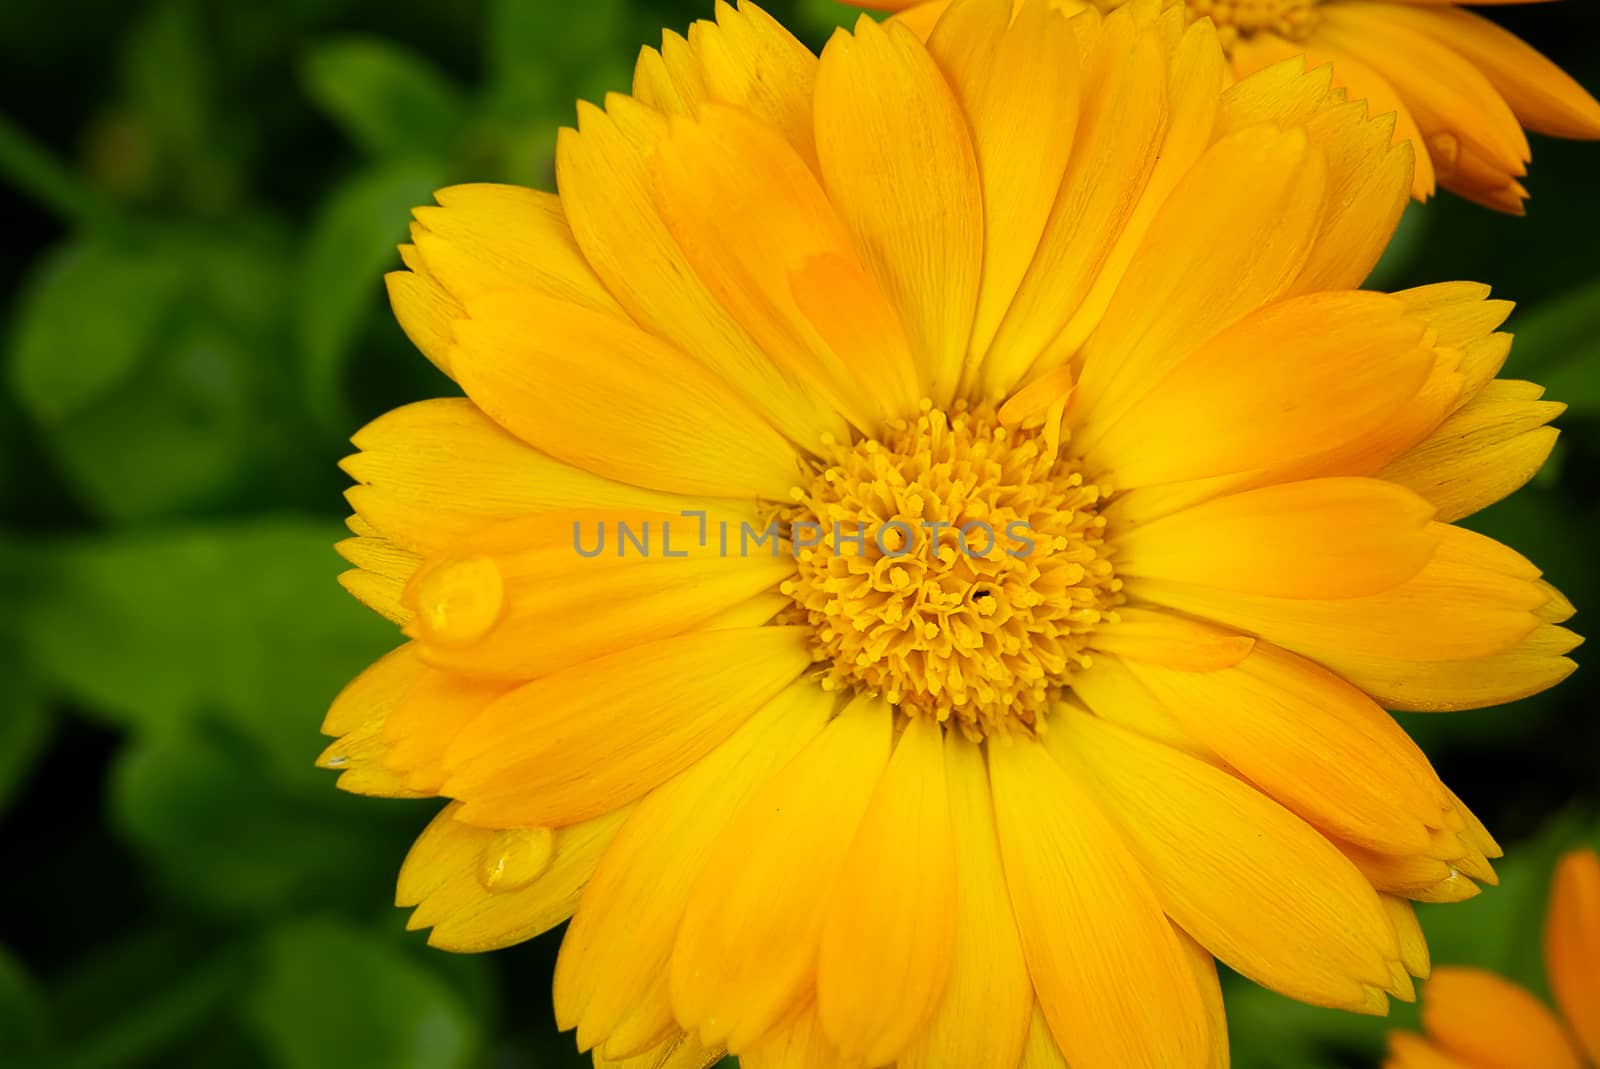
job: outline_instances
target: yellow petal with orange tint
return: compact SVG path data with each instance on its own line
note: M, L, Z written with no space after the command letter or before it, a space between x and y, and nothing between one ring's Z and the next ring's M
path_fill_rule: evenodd
M655 208L650 169L657 148L668 132L666 116L628 97L613 95L607 99L608 111L579 103L579 131L562 130L557 147L557 176L563 204L576 240L594 269L634 321L712 369L792 441L807 449L816 446L824 433L847 438L848 426L820 395L786 373L753 342L701 283Z
M1600 137L1600 103L1580 84L1534 48L1510 32L1480 15L1453 7L1442 7L1426 11L1401 8L1385 15L1448 42L1450 49L1465 57L1484 74L1505 99L1521 125L1548 136L1592 140Z
M981 179L984 214L984 261L969 361L985 354L1037 248L1071 154L1079 111L1079 56L1067 23L1039 0L1023 5L1012 22L1012 0L982 0L957 6L928 41L928 49L943 70L970 120Z
M624 808L550 833L544 855L527 863L505 857L507 851L517 849L529 833L471 826L458 820L461 804L453 803L439 814L415 843L400 871L396 905L416 907L407 925L411 929L430 927L428 944L454 952L480 952L509 946L550 930L571 915L590 876L630 811Z
M940 1069L953 1064L969 1069L1015 1069L1021 1056L1034 996L1016 929L1004 877L983 750L959 731L946 731L943 745L950 804L950 816L957 854L954 952L943 996L912 1045L898 1060L899 1069Z
M576 1029L580 1050L604 1042L641 1006L668 967L681 918L695 880L723 829L745 802L822 729L835 700L812 681L801 680L779 694L722 745L643 800L610 847L591 880L565 936L555 970L553 992L558 1025ZM654 1027L671 1026L670 1006L661 1006L665 1016Z
M1447 1052L1481 1069L1523 1069L1535 1065L1543 1069L1582 1069L1581 1062L1554 1015L1530 993L1509 981L1483 970L1455 967L1437 967L1424 989L1421 1018L1428 1037Z
M1400 957L1395 933L1373 889L1321 834L1256 790L1215 767L1089 716L1070 716L1053 722L1047 739L1058 759L1080 763L1089 773L1172 919L1219 959L1259 983L1305 1002L1362 1012L1369 998L1368 987L1386 988L1390 982L1388 963Z
M1330 478L1280 484L1218 498L1130 530L1115 539L1118 575L1187 581L1249 593L1288 598L1335 598L1377 593L1400 584L1418 573L1433 554L1438 540L1429 527L1435 509L1424 499L1399 485L1374 479Z
M1069 1069L1066 1060L1057 1046L1041 1010L1035 1005L1027 1030L1025 1045L1019 1062L1013 1062L1017 1069Z
M1419 979L1426 979L1431 973L1430 953L1414 907L1409 901L1393 895L1381 894L1380 899L1395 929L1401 950L1401 961L1410 974Z
M779 131L803 158L814 165L815 153L812 118L812 101L817 57L764 10L745 0L737 6L717 0L714 21L701 20L691 25L687 40L672 33L665 34L662 51L644 49L635 76L634 96L670 116L696 117L705 102L727 104L744 109Z
M1000 326L983 368L982 396L1008 394L1075 315L1099 277L1129 219L1139 207L1165 135L1167 59L1152 35L1137 35L1128 19L1108 20L1104 32L1092 35L1094 51L1083 62L1080 90L1083 108L1066 173L1033 259Z
M1220 333L1186 356L1150 355L1149 370L1163 374L1158 382L1128 383L1129 408L1121 418L1089 409L1085 418L1101 429L1087 457L1090 467L1109 471L1119 489L1239 473L1311 459L1351 443L1368 443L1379 439L1428 381L1438 357L1424 342L1424 325L1407 315L1401 302L1381 294L1353 292L1309 295L1271 305Z
M812 661L804 632L799 628L759 627L740 630L694 632L609 655L536 679L493 703L465 728L450 747L445 762L451 773L445 793L467 802L462 818L479 824L558 826L591 818L636 799L689 766L731 735L748 717L797 677Z
M1019 738L992 741L988 753L1000 845L1013 909L1037 996L1053 1036L1069 1064L1088 1069L1196 1069L1211 1065L1215 1043L1210 1014L1189 960L1143 872L1089 790L1060 766L1036 740Z
M1285 292L1304 267L1322 213L1328 175L1323 154L1310 145L1304 128L1281 131L1265 126L1247 129L1213 144L1179 183L1156 217L1097 328L1084 343L1076 406L1086 412L1085 445L1090 445L1198 345ZM1152 306L1163 309L1160 316L1149 315Z
M1600 1063L1600 858L1593 849L1579 849L1566 854L1556 867L1544 935L1545 962L1553 996L1567 1023L1592 1062Z
M824 50L817 70L815 117L820 168L829 195L858 240L872 272L894 300L919 363L924 391L942 406L952 398L967 352L983 265L984 219L978 162L967 119L954 92L923 44L903 26L882 27L863 15L853 35L838 30Z
M941 728L932 717L922 716L908 722L851 843L822 932L817 977L817 1006L824 1029L846 1060L882 1065L894 1060L910 1044L941 997L950 967L955 937L956 861Z
M673 1008L679 1020L707 1042L723 1042L736 1054L758 1047L757 1041L774 1026L810 1003L823 927L850 844L891 753L892 713L888 706L872 699L857 699L741 809L718 840L691 893L673 954L670 977Z
M1389 1036L1389 1052L1387 1060L1383 1064L1384 1069L1475 1069L1477 1068L1440 1050L1422 1037L1407 1033L1391 1032Z
M737 109L707 105L697 122L677 119L659 148L651 175L661 216L706 286L774 361L797 379L823 392L856 426L870 430L885 420L913 413L921 395L917 367L894 307L857 254L853 240L809 166L777 132Z
M798 457L788 443L707 369L659 339L619 319L529 292L503 291L469 301L471 319L459 322L451 363L466 392L481 409L521 439L570 464L622 482L662 491L728 497L785 497L799 475Z
M423 558L382 537L365 536L343 540L335 545L335 550L357 568L340 574L339 583L366 606L392 622L404 626L411 622L413 613L400 602L404 589L421 564Z

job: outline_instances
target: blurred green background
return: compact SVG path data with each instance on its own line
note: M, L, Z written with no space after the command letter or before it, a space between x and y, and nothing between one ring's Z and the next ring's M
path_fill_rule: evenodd
M498 180L550 186L554 134L579 98L626 86L637 47L710 12L710 0L493 0L399 4L378 0L51 0L0 3L0 183L10 207L0 266L0 591L0 1065L10 1069L506 1069L586 1065L552 1023L548 983L558 935L481 959L430 951L389 904L396 867L433 805L348 798L313 766L321 714L337 687L397 637L336 587L344 479L334 467L355 427L394 405L451 389L410 347L386 311L380 274L394 265L410 207L453 181ZM1600 603L1594 470L1600 457L1600 146L1537 141L1530 219L1498 218L1447 197L1410 212L1376 286L1474 277L1520 302L1509 374L1541 380L1571 406L1558 454L1534 486L1474 522L1528 553L1583 608ZM1437 960L1490 964L1542 989L1537 941L1549 865L1560 847L1597 837L1597 685L1592 671L1518 708L1406 719L1446 777L1509 846L1502 887L1460 907L1422 907ZM1299 1007L1241 982L1228 989L1237 1065L1263 1068L1373 1065L1386 1023ZM1594 87L1600 87L1600 49L1590 0L1495 12ZM850 12L826 0L797 0L772 9L814 46Z

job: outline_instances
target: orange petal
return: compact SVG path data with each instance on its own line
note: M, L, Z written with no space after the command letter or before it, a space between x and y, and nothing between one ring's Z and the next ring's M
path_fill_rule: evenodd
M1546 965L1554 998L1591 1061L1600 1064L1600 859L1592 849L1576 850L1561 858L1555 873L1544 937Z
M1523 1069L1535 1065L1543 1069L1583 1069L1580 1060L1553 1014L1526 990L1494 974L1477 969L1442 967L1435 969L1423 992L1422 1021L1429 1038L1447 1052L1481 1069Z

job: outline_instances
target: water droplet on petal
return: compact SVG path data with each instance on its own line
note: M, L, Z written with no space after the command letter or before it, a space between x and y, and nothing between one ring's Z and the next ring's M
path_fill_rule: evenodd
M496 833L483 850L478 873L479 882L491 893L505 893L518 890L530 884L548 868L553 852L553 832L547 828L504 829Z

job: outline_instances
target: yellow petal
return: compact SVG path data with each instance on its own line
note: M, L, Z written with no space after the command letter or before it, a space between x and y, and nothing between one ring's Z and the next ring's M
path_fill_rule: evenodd
M1155 219L1096 330L1084 344L1076 407L1088 414L1083 434L1088 446L1198 345L1283 293L1303 269L1322 211L1328 173L1322 153L1311 146L1303 128L1282 132L1265 126L1246 129L1213 145L1181 181ZM1152 306L1163 309L1159 316L1150 316Z
M399 777L385 769L387 752L382 743L382 729L388 717L418 680L429 672L418 658L415 644L408 643L393 650L361 672L336 695L323 722L322 733L339 738L317 760L318 767L345 770L337 784L344 790L382 796L412 796Z
M750 1069L864 1069L861 1063L845 1060L828 1037L821 1024L817 1008L812 1004L753 1044L739 1057L739 1064Z
M1543 1069L1582 1069L1581 1062L1554 1015L1524 989L1494 974L1475 969L1439 967L1423 989L1422 1022L1429 1037L1445 1051L1483 1069L1522 1069L1536 1065Z
M1090 793L1032 739L1002 739L988 746L997 824L1007 883L1025 955L1043 1013L1067 1063L1087 1069L1174 1069L1210 1066L1215 1043L1209 1012L1187 956L1139 866Z
M563 130L557 142L557 175L564 207L575 236L587 259L630 316L640 325L712 369L793 442L811 449L828 433L841 440L848 437L848 426L818 393L787 374L760 349L706 290L658 214L652 189L651 162L669 126L664 115L628 97L613 95L607 99L608 111L579 103L579 131Z
M582 507L634 509L674 513L705 508L705 499L672 496L617 483L553 459L514 438L464 398L442 398L407 405L387 413L360 430L352 439L360 452L342 461L340 466L361 484L346 493L359 515L377 531L405 550L425 555L437 551L481 526L531 513Z
M928 41L928 50L939 63L970 120L981 179L985 236L982 278L968 360L982 360L1033 256L1058 192L1073 145L1079 110L1079 55L1067 23L1042 2L1025 3L1012 22L1012 0L981 0L957 6Z
M741 0L739 7L717 0L714 22L700 20L691 26L688 40L670 33L665 36L662 53L644 49L635 75L634 96L669 116L696 117L705 102L727 104L742 108L780 131L802 157L814 165L815 155L812 116L812 101L817 57L768 13L747 0Z
M1071 320L1093 287L1131 217L1139 207L1165 135L1167 61L1154 35L1136 33L1129 19L1107 19L1104 32L1092 35L1095 49L1083 62L1080 95L1084 104L1066 174L1033 259L1004 318L984 366L983 394L989 396L1008 393Z
M1271 33L1261 33L1247 40L1241 39L1234 50L1233 67L1241 79L1225 97L1223 107L1229 129L1260 122L1307 121L1317 112L1328 108L1328 90L1342 91L1349 101L1375 120L1394 123L1390 137L1395 148L1409 144L1413 167L1410 191L1415 200L1426 201L1435 193L1437 176L1416 121L1391 83L1370 66L1317 40L1293 43Z
M889 298L857 256L853 241L810 168L778 132L740 111L723 106L706 106L698 122L678 118L659 150L652 174L661 215L705 285L771 357L797 379L824 393L858 427L871 430L885 420L912 414L921 395L913 356Z
M1064 360L1098 327L1123 285L1138 286L1145 283L1132 277L1131 270L1146 270L1143 250L1170 218L1166 206L1176 190L1184 188L1215 136L1215 124L1226 74L1215 32L1208 20L1190 25L1178 40L1171 34L1166 42L1169 49L1165 130L1147 184L1084 301L1038 363L1036 369ZM1138 19L1154 20L1157 5L1135 4L1122 8L1120 12ZM1176 27L1177 23L1168 18L1168 26Z
M462 304L429 275L410 271L392 271L384 276L391 306L397 321L413 344L446 375L452 374L447 357L453 343L453 323L466 315Z
M819 160L828 194L859 241L871 270L894 300L919 361L924 389L941 406L952 398L968 347L982 270L984 217L977 158L965 114L953 91L921 42L903 26L882 27L863 15L853 36L838 30L825 49L818 67L815 104Z
M1250 782L1310 823L1372 849L1398 854L1423 852L1429 845L1429 828L1439 828L1451 801L1424 755L1386 712L1342 679L1302 659L1261 642L1236 666L1211 672L1185 672L1127 660L1128 671L1162 703L1185 730Z
M1092 468L1108 470L1119 488L1205 478L1306 461L1353 443L1366 444L1393 430L1392 424L1428 381L1438 357L1425 343L1424 325L1407 315L1401 301L1376 293L1326 293L1295 298L1261 310L1211 339L1179 362L1158 383L1145 383L1143 396L1096 439L1087 459ZM1086 417L1100 427L1113 416L1089 408ZM1150 351L1150 360L1166 359Z
M1208 672L1233 666L1248 655L1254 644L1254 639L1197 621L1141 607L1130 606L1118 609L1116 619L1096 629L1091 638L1094 647L1133 661L1142 661L1187 672Z
M950 815L957 854L954 951L944 995L913 1044L898 1060L899 1069L941 1069L954 1065L969 1069L1015 1069L1021 1054L1034 999L1002 871L992 800L982 748L956 730L945 733L944 755L950 800Z
M1026 1042L1019 1062L1012 1062L1018 1069L1070 1069L1052 1037L1047 1023L1041 1010L1035 1005L1026 1033Z
M1305 1002L1360 1011L1369 1000L1366 988L1390 985L1388 963L1400 957L1395 932L1370 884L1320 833L1251 787L1215 767L1091 717L1079 715L1057 719L1048 737L1058 758L1083 762L1172 919L1217 957L1256 982Z
M426 271L460 303L487 292L508 289L528 290L616 315L619 308L582 256L566 222L560 199L556 195L518 186L483 183L450 187L434 194L441 207L415 208L412 241Z
M1600 1063L1600 859L1591 848L1565 854L1556 868L1544 936L1545 957L1552 993L1567 1022L1592 1062Z
M1380 898L1389 917L1394 926L1401 950L1401 961L1411 976L1425 980L1431 972L1430 953L1413 905L1408 900L1384 893Z
M785 497L800 475L794 450L717 377L671 346L620 319L527 292L503 291L469 301L470 319L459 323L451 363L466 392L481 409L521 439L573 465L619 481L658 490L723 497Z
M568 918L577 905L584 886L630 810L624 809L552 832L541 864L514 870L511 879L496 878L496 872L504 872L505 851L515 849L528 833L476 827L459 821L460 803L447 806L418 838L401 869L396 900L398 906L417 906L407 924L411 930L430 926L429 945L456 952L481 952L513 945L549 930Z
M622 1059L610 1059L596 1052L593 1058L595 1069L710 1069L725 1058L727 1052L720 1048L706 1047L685 1034L680 1033L662 1045L642 1054Z
M364 604L392 622L405 626L411 622L413 613L400 602L403 590L422 563L422 558L381 537L365 536L343 540L334 547L349 562L356 565L355 569L340 574L339 581L343 587Z
M906 726L850 846L822 932L817 976L817 1006L824 1029L846 1059L878 1066L893 1061L914 1038L940 998L950 966L955 934L956 860L940 725L930 716L918 716Z
M678 1019L707 1042L726 1042L732 1052L743 1053L780 1021L811 1003L821 931L854 832L860 822L890 754L892 713L883 703L858 699L743 807L717 842L692 891L675 946L670 977L673 1006Z
M490 704L510 689L510 684L475 680L429 667L417 676L386 714L383 730L386 765L404 774L407 784L417 790L438 792L446 778L444 762L449 746L465 726Z
M608 655L534 680L493 703L461 732L446 756L451 775L444 792L466 802L463 819L489 825L563 825L597 816L635 799L680 772L727 738L753 713L797 677L811 660L804 633L798 628L762 627L740 630L696 632Z
M1348 597L1376 593L1398 585L1422 570L1438 543L1428 526L1435 510L1426 500L1399 486L1375 479L1331 478L1280 484L1215 499L1129 531L1115 538L1118 575L1170 579L1277 597Z
M1510 570L1504 548L1480 535L1447 525L1434 525L1440 547L1432 560L1413 579L1380 594L1339 599L1267 598L1178 583L1143 581L1129 585L1140 598L1222 623L1262 637L1322 663L1366 688L1362 667L1366 659L1465 662L1508 652L1533 633L1539 622L1534 612L1549 599L1537 584L1538 575Z
M410 581L404 604L415 612L414 636L422 642L424 659L435 666L480 677L523 680L598 656L693 629L778 583L793 572L794 562L779 555L725 553L708 525L703 539L699 518L648 512L571 510L505 521L469 535L428 560Z
M1133 659L1121 656L1098 655L1089 668L1074 675L1072 683L1073 697L1102 719L1207 761L1217 761L1216 756L1182 726L1169 707L1141 682L1130 666ZM1077 708L1068 701L1066 708Z
M1432 434L1385 468L1380 477L1413 489L1438 506L1440 520L1452 523L1504 498L1529 481L1543 465L1556 443L1559 431L1546 425L1566 410L1564 404L1538 400L1544 390L1532 384L1496 379L1443 422Z
M614 841L591 880L565 936L556 966L553 991L558 1024L564 1029L576 1028L581 1050L605 1041L643 1004L668 967L679 924L693 884L719 835L742 805L822 729L835 700L812 681L802 680L783 691L716 750L645 798ZM664 1029L674 1024L667 1004L653 1029ZM651 1031L641 1022L634 1022L634 1030Z

